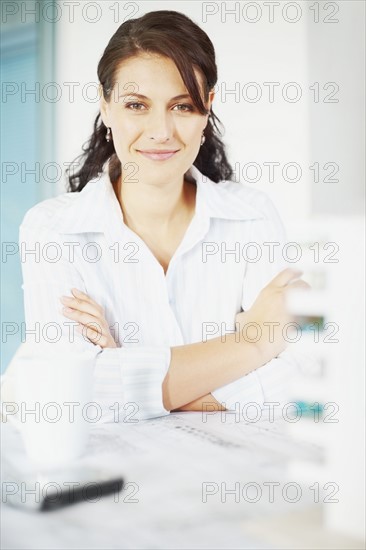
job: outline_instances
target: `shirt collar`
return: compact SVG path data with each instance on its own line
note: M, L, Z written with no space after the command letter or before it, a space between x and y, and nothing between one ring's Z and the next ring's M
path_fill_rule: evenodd
M265 218L265 215L250 202L254 192L247 186L241 183L237 183L230 180L224 180L218 183L214 182L200 172L198 168L192 165L188 172L193 176L197 183L196 208L197 212L205 213L210 218L217 218L233 220L249 220Z
M72 200L59 210L53 220L52 228L60 233L104 232L106 225L111 216L117 214L123 223L123 215L108 174L108 162L107 167L100 176L89 181L85 187L79 192L69 193L73 195ZM192 165L187 173L195 179L197 185L196 204L196 215L206 218L217 218L233 220L249 220L266 218L262 212L249 202L252 192L249 188L248 193L243 193L243 184L226 180L217 184L201 173L198 168Z

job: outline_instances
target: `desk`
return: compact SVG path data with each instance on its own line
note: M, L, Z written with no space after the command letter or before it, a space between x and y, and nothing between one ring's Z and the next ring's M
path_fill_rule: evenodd
M323 533L321 525L322 504L314 504L314 493L307 487L302 487L301 496L296 503L287 501L283 496L285 485L296 480L289 478L289 464L299 458L309 464L320 464L323 460L321 449L308 443L300 444L287 436L285 421L264 419L257 422L240 421L234 413L223 412L204 416L199 413L184 412L137 423L114 423L93 425L86 454L80 460L81 464L107 465L120 470L127 484L117 499L114 494L95 502L84 502L51 512L31 512L2 504L2 549L9 549L179 549L202 548L218 549L311 548L362 548L356 542L342 539L330 533ZM10 423L2 424L3 459L21 465L25 459L22 442L17 431ZM271 503L268 486L270 482L278 483ZM289 500L297 496L287 485Z

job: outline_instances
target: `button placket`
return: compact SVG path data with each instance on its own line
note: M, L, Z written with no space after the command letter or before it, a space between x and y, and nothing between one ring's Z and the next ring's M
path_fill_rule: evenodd
M175 306L176 302L173 296L173 287L174 277L179 266L179 262L184 254L193 249L208 233L210 225L210 219L206 217L201 218L196 214L192 220L190 225L182 241L173 256L169 264L167 272L165 276L166 299L172 317L182 339L182 344L184 341L183 332L176 316Z

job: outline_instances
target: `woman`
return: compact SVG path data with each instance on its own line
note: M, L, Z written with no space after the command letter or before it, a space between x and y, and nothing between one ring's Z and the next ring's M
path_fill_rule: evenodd
M296 271L284 268L274 246L275 255L270 259L268 243L284 243L283 227L275 209L265 194L230 180L232 174L212 109L217 73L214 48L206 33L184 14L163 9L123 23L110 40L98 65L101 94L100 110L78 172L69 174L69 192L41 202L27 212L20 228L20 240L28 249L39 245L41 252L37 262L31 257L22 262L27 331L39 322L42 338L82 339L86 346L95 346L98 358L95 376L98 399L104 403L137 403L140 419L163 415L172 410L231 409L238 399L242 403L255 402L261 405L275 394L275 381L281 386L288 364L278 356L286 347L281 329L290 318L285 307L285 291L289 288L306 286ZM50 259L50 246L54 246L56 256ZM248 245L252 246L258 257L254 259Z

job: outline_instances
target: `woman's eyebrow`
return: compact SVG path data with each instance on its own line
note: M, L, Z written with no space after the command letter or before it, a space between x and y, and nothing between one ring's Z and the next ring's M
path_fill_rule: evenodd
M128 96L129 97L133 96L139 98L147 100L149 100L150 99L146 96L141 94L130 92L132 93L128 93L122 94L118 97L120 98ZM169 101L181 99L185 99L189 98L190 100L190 95L188 94L182 94L171 98L171 100Z

